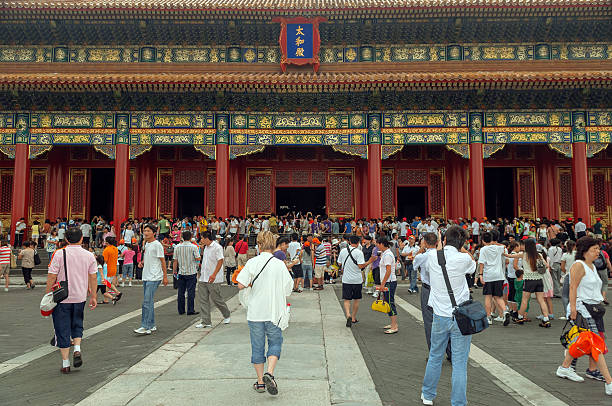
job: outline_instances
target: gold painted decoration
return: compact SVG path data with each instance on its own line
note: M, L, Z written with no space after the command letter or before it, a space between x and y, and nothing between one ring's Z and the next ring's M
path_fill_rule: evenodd
M367 145L333 145L332 148L335 151L340 152L344 154L350 155L357 156L366 160L368 156L368 149Z
M30 145L29 148L29 159L33 159L39 156L52 149L53 145Z
M239 157L253 154L258 153L263 151L267 147L264 145L229 145L229 155L230 159L234 159Z
M152 150L152 145L130 145L129 149L130 151L130 159L134 159L148 151Z
M557 152L565 157L570 158L573 156L573 151L572 144L566 143L549 143L548 145L550 149L551 149Z
M485 159L490 157L497 152L501 150L505 147L506 144L484 144L483 147L483 156Z
M216 147L213 145L194 145L194 148L201 153L211 159L216 159Z
M591 158L595 156L598 153L606 149L609 145L608 143L588 143L587 146L587 158Z
M447 149L456 153L463 158L468 159L470 158L469 145L467 144L447 144L446 147Z
M393 155L401 151L404 147L404 145L382 145L381 148L381 159L387 159L391 157Z

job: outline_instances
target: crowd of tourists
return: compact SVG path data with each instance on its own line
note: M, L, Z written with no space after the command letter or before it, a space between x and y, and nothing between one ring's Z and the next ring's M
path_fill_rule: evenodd
M602 317L591 310L609 305L606 296L612 247L608 226L600 219L589 229L581 219L560 221L544 219L447 219L428 218L376 219L331 218L300 213L280 216L212 218L202 217L171 219L164 217L129 220L118 226L98 216L91 221L59 219L31 225L29 238L25 238L27 228L17 222L15 230L23 230L17 255L21 262L26 287L34 289L31 273L37 249L46 249L51 257L47 287L49 292L56 281L65 280L62 261L67 254L70 282L83 284L53 314L56 344L62 351L62 373L71 370L65 349L74 344L73 366L81 366L80 339L82 335L82 315L88 291L90 308L121 300L123 286L132 286L133 279L142 279L144 292L141 325L134 333L147 336L156 331L154 297L159 284L168 284L169 274L178 292L178 313L200 317L196 329L212 328L211 309L213 305L221 312L225 324L230 323L230 312L221 294L221 283L249 291L247 313L253 350L252 359L258 378L253 387L258 392L278 393L273 371L281 353L283 315L288 311L286 297L293 293L323 290L326 284L341 282L343 303L348 329L358 322L359 303L364 294L371 294L383 303L390 323L383 330L384 334L397 334L399 327L395 298L398 279L408 280L408 293L419 293L429 354L421 398L424 404L432 404L444 356L453 363L452 405L466 403L467 362L471 336L462 335L454 319L449 287L457 303L468 301L475 288L482 288L488 325L520 325L531 321L527 316L533 294L541 312L537 318L539 327L549 328L555 317L552 298L561 297L564 309L557 310L557 318L581 323L602 337L605 330ZM605 392L612 396L612 381L603 357L591 360L584 376L606 382ZM576 360L566 353L556 375L575 381L585 380L576 372ZM0 250L0 270L7 282L12 252L8 241L3 240ZM444 279L442 266L448 274L448 281ZM269 351L264 355L266 338ZM67 246L62 255L55 255ZM266 359L269 369L264 373Z

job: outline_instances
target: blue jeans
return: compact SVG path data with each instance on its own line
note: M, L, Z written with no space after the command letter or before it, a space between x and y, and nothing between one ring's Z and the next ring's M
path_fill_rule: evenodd
M197 273L192 275L178 275L178 297L177 295L178 313L183 315L185 312L185 292L187 292L187 313L194 313L195 288L197 283Z
M123 278L125 279L127 278L132 279L133 277L133 268L134 264L132 263L128 264L123 264L122 268L123 274Z
M433 400L436 396L437 385L440 377L442 364L448 343L449 337L451 341L452 357L452 379L451 406L462 406L467 405L466 389L467 385L467 364L469 355L471 340L471 335L464 336L462 335L454 318L444 317L434 314L432 323L431 342L431 347L424 377L422 389L423 397L427 400Z
M154 303L154 296L157 289L161 282L162 281L143 281L144 295L142 306L141 328L150 329L155 326Z
M312 287L313 272L313 268L311 264L308 264L302 263L302 268L303 276L304 280L308 279L310 282L310 286Z
M418 291L417 282L417 271L413 266L412 261L410 261L406 266L406 272L410 282L409 289L414 291Z
M394 282L387 282L384 286L388 288L388 290L384 292L384 300L389 303L390 307L390 312L387 314L390 316L395 316L398 314L396 309L395 300L395 293L397 286L397 281L392 281Z
M248 321L252 351L251 363L256 364L264 364L268 356L275 356L280 359L282 343L283 343L282 330L271 322L260 322ZM268 351L266 356L265 354L265 341L267 336L268 342Z

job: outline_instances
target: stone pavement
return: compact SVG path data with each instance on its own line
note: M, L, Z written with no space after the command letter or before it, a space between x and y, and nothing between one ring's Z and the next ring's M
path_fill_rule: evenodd
M138 405L207 404L258 405L271 403L295 406L306 405L381 406L381 401L351 331L344 326L345 320L333 289L328 288L321 292L305 292L290 296L292 316L289 328L283 332L284 340L282 354L275 373L279 388L279 394L276 398L266 393L257 393L251 388L257 377L250 362L251 351L248 326L246 322L246 311L240 305L236 295L228 303L232 312L232 324L222 325L219 311L213 310L213 330L200 330L190 326L151 354L82 401L78 405Z

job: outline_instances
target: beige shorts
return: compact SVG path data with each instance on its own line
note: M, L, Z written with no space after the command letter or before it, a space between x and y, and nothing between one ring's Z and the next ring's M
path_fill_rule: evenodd
M10 263L6 263L8 264L0 264L0 275L5 275L3 276L9 275L10 269Z
M314 277L317 278L322 278L327 269L327 267L323 265L316 265L314 271Z

